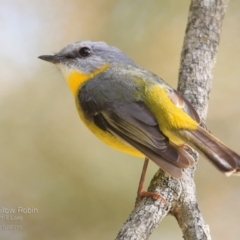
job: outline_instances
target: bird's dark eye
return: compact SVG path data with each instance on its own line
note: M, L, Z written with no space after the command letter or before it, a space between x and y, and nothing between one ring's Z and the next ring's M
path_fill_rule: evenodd
M91 51L91 49L87 47L83 47L79 49L79 52L80 56L85 58L86 57L90 55Z

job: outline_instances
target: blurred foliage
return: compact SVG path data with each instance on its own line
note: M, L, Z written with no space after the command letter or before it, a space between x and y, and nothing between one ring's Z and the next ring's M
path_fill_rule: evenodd
M172 85L176 87L181 49L187 20L189 1L159 0L142 1L112 0L93 1L81 0L58 1L36 0L0 0L0 35L1 53L0 64L1 68L0 85L0 182L1 186L0 207L18 208L17 206L38 208L38 214L22 214L23 221L12 222L0 220L0 225L12 224L22 224L23 230L0 230L0 238L12 240L53 239L113 239L133 208L141 167L143 161L116 151L104 145L89 132L79 120L71 94L66 85L62 76L56 68L37 59L38 55L55 52L71 42L88 39L105 41L120 48L142 66L156 73L168 81ZM239 43L240 35L240 1L231 0L224 22L222 36L214 76L214 82L210 100L208 126L216 135L239 153L240 113L240 81ZM227 178L219 173L202 158L196 177L198 198L203 215L210 228L213 239L239 239L240 231L238 222L240 214L239 178ZM181 233L174 218L167 217L149 239L181 239ZM158 168L152 163L147 175L149 181Z

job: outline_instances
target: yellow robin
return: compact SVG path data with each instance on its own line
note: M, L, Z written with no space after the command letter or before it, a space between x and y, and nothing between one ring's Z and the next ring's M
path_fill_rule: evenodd
M240 171L240 156L225 145L206 130L193 106L182 96L159 77L151 72L142 68L118 49L103 42L81 41L67 46L54 55L43 55L38 58L56 64L61 70L74 97L78 112L84 124L101 140L114 148L139 157L145 156L153 161L168 174L176 178L181 178L183 169L193 164L193 158L182 148L183 144L188 144L210 160L215 167L227 175L236 174Z

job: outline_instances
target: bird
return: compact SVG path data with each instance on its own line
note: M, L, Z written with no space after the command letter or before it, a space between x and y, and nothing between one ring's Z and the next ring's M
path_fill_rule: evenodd
M182 178L183 170L194 164L194 158L186 151L184 146L190 146L204 156L220 171L228 176L233 175L239 175L240 169L240 156L210 133L194 108L188 100L157 75L141 67L119 49L104 42L86 41L79 41L66 46L55 54L38 56L43 60L54 64L60 68L73 95L78 113L82 121L90 131L106 144L116 149L138 157L145 157L152 160L165 172L174 178Z

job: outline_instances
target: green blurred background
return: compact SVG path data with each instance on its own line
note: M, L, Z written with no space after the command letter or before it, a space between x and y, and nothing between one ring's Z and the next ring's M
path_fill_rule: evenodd
M22 225L24 230L0 230L0 239L8 240L57 239L89 240L114 239L117 233L133 208L139 178L143 160L113 150L96 139L82 124L75 109L73 98L62 76L56 67L37 59L38 55L54 53L70 43L80 40L102 40L120 48L142 66L156 73L176 88L180 57L190 1L158 0L143 1L109 0L94 1L84 0L33 0L0 0L0 67L1 71L0 80L0 207L18 208L17 206L38 208L38 214L17 214L23 216L23 221L0 221L0 225ZM210 98L208 125L212 132L235 150L240 152L239 134L240 130L240 60L240 1L231 0L224 22L217 62L214 72L214 83ZM239 223L240 217L240 178L228 178L218 172L205 160L201 159L196 176L197 196L205 221L209 226L213 239L239 239L240 233ZM182 235L174 218L166 217L149 239L182 239ZM147 184L157 169L156 165L151 164L148 173Z

